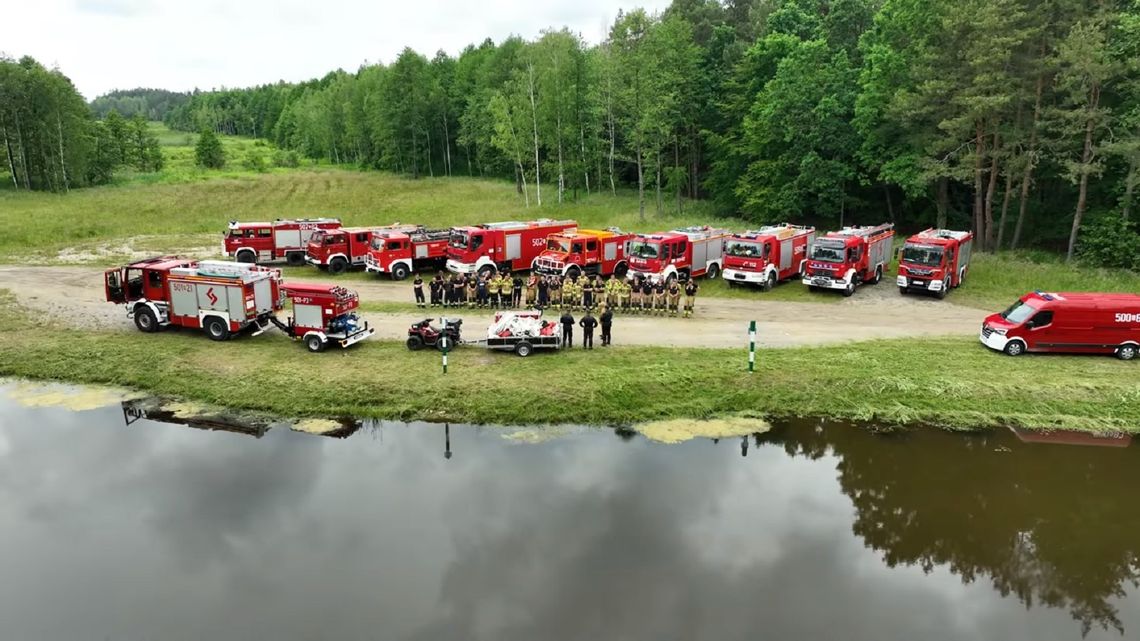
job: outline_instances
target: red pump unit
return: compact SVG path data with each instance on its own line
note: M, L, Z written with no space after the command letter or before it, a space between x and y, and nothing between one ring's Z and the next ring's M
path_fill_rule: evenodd
M270 317L277 327L296 340L301 340L310 352L321 352L330 344L345 348L373 336L375 330L365 322L361 322L355 311L359 306L359 297L356 292L335 285L289 283L282 286L282 290L292 303L293 316L284 324L274 317Z

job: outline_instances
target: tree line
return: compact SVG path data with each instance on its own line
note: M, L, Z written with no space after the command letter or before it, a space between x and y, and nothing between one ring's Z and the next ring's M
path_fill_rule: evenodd
M90 103L91 110L97 118L104 118L113 111L129 118L138 114L151 121L161 121L171 109L188 101L192 97L190 93L148 88L137 88L128 90L115 90L98 97Z
M895 221L901 224L972 227L983 249L1023 246L1027 241L1059 244L1071 253L1086 214L1130 216L1140 169L1140 7L1135 1L1027 0L676 0L659 16L636 10L619 14L604 41L592 47L568 30L548 30L532 41L515 38L469 46L455 58L441 52L430 58L406 48L391 64L368 65L351 74L340 70L308 82L202 93L167 113L171 127L264 137L306 156L415 175L472 175L513 177L523 198L535 205L627 184L638 188L641 209L681 209L688 198L710 198L722 212L741 213L758 222L800 218L835 223Z
M4 166L11 184L16 189L65 192L73 188L109 182L117 168L128 166L141 171L159 171L163 165L163 158L157 138L141 113L128 120L113 110L103 122L95 119L90 108L68 78L57 70L49 70L29 56L16 60L0 56L0 140L4 149Z

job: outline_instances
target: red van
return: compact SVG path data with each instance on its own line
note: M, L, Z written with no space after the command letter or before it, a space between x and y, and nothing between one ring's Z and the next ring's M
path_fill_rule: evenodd
M1063 352L1097 354L1114 354L1122 360L1134 360L1140 347L1140 295L1129 294L1075 293L1046 293L1038 291L1024 296L1004 312L987 317L981 326L980 341L988 347L1015 356L1028 352Z

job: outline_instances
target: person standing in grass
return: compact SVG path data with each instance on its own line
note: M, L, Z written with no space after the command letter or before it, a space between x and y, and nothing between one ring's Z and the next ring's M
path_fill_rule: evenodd
M609 346L611 342L611 333L613 317L613 312L612 308L607 306L604 309L600 317L601 335L601 342L602 346Z
M594 330L598 323L588 307L579 323L583 330L582 348L592 350L593 348L593 336Z
M695 300L699 287L695 279L695 278L690 277L685 284L684 290L685 296L684 317L688 318L692 316L694 311Z
M640 312L642 305L642 292L640 278L638 277L634 277L631 287L631 310L634 314Z
M560 319L562 327L562 341L561 346L564 348L572 348L573 344L573 332L575 320L570 311L566 309L563 313Z
M413 288L416 306L422 308L426 307L423 288L424 281L419 273L417 273L413 282Z

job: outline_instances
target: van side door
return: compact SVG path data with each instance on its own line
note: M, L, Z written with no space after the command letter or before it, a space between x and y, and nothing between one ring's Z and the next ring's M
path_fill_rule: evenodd
M1054 325L1054 312L1050 310L1043 310L1038 312L1026 322L1026 332L1025 336L1028 348L1034 350L1051 351L1059 347Z

